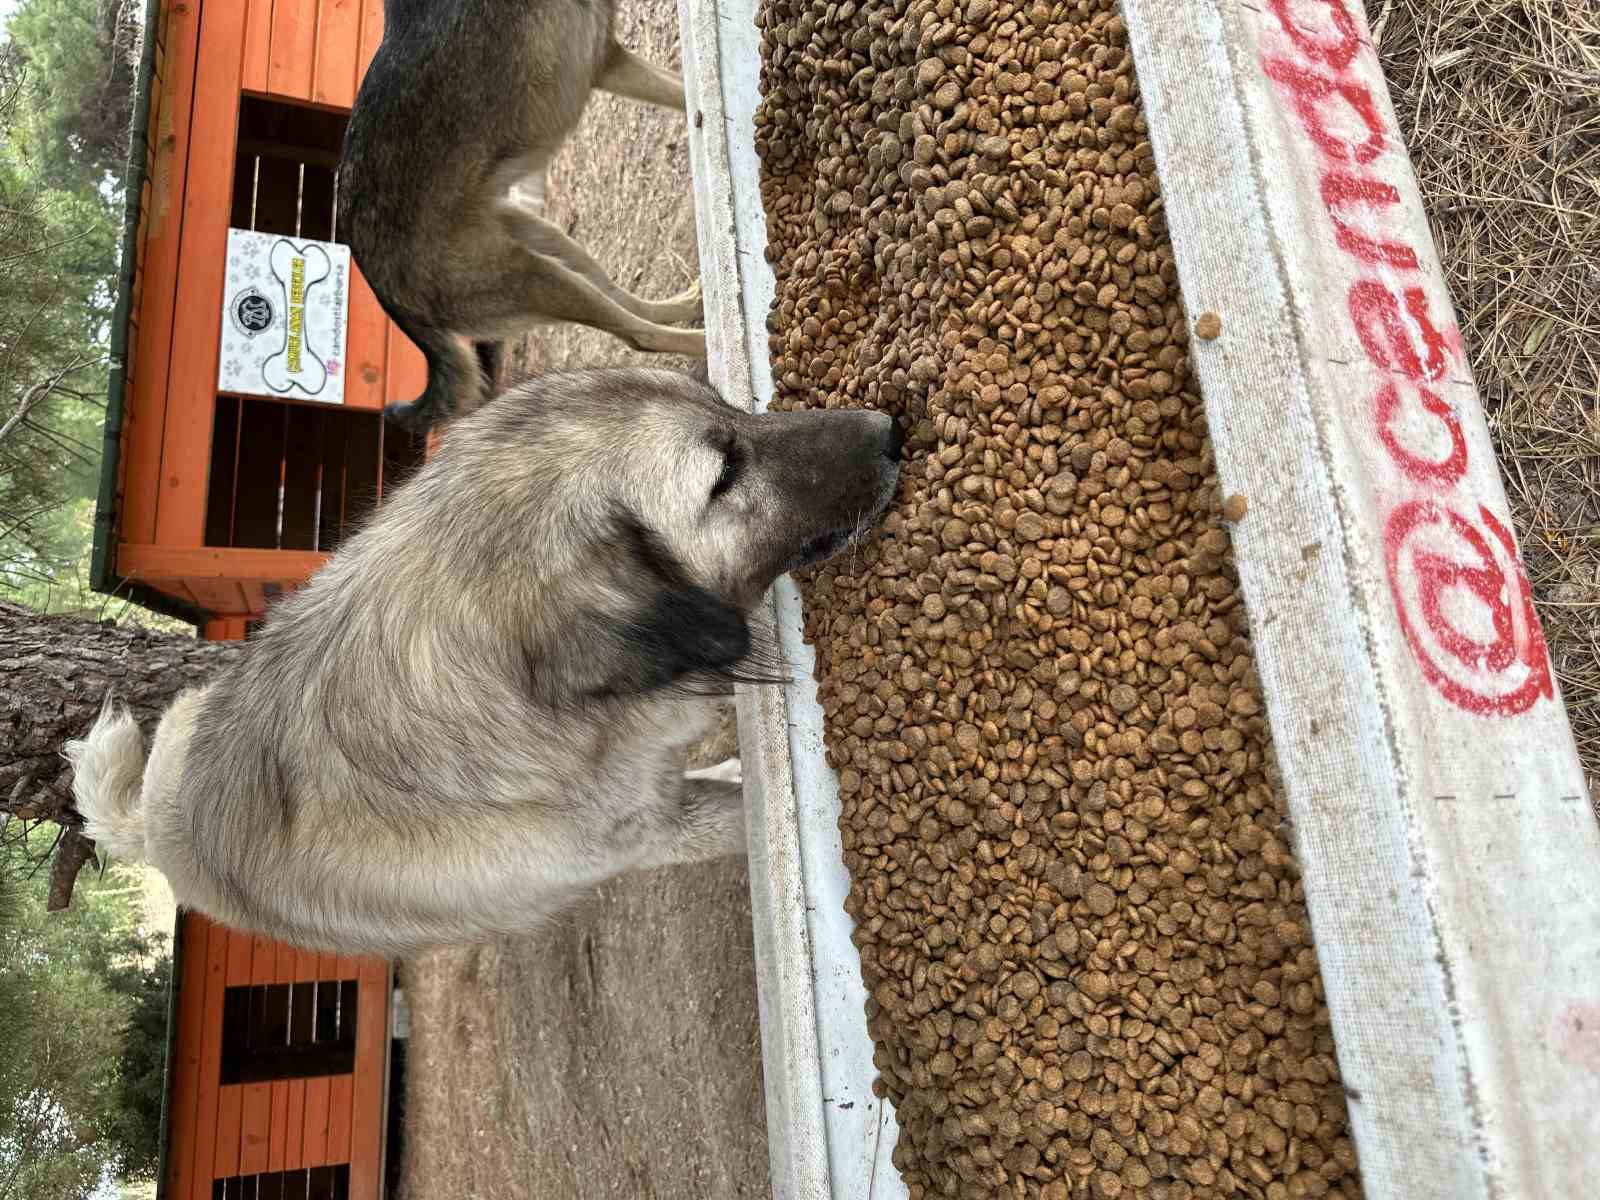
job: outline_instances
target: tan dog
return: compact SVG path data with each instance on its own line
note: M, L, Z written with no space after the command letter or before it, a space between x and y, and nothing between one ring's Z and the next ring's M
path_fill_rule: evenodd
M647 301L618 287L577 241L512 196L514 186L543 196L547 166L578 123L593 88L679 111L686 108L681 78L641 61L613 40L611 0L385 0L385 34L361 85L347 129L338 182L338 229L386 312L420 348L428 361L429 383L420 398L390 407L389 418L417 432L478 407L486 385L469 343L521 335L538 323L573 322L608 331L637 349L705 357L704 331L671 327L700 318L699 288L669 300Z
M238 661L207 686L183 692L162 717L148 764L139 730L127 714L108 709L84 740L70 744L76 802L91 836L114 855L149 861L166 874L179 902L231 925L319 949L398 956L491 933L526 930L584 889L625 869L744 853L746 831L736 763L686 776L683 757L713 716L707 696L750 674L751 637L744 615L779 574L837 551L866 533L888 505L898 480L898 429L884 413L833 411L753 416L728 408L706 387L669 370L629 369L553 375L514 390L454 426L438 454L305 587L278 606Z

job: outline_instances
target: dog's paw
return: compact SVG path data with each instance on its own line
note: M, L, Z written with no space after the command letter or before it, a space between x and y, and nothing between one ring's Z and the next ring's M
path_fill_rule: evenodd
M704 299L700 281L697 277L685 291L660 303L660 316L666 324L700 323L703 319Z
M742 767L741 760L737 758L730 758L714 766L686 772L684 777L691 780L708 780L742 784Z

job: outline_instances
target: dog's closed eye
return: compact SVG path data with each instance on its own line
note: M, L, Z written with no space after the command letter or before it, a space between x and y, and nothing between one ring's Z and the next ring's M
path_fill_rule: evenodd
M712 503L726 493L733 487L744 467L745 455L742 447L733 435L729 434L720 446L723 457L722 470L712 486L709 499Z

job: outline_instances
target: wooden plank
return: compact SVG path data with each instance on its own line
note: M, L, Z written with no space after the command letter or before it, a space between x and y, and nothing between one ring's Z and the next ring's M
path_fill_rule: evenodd
M263 586L259 582L247 581L240 584L245 596L248 612L253 616L259 616L265 613L268 602Z
M384 377L387 369L388 347L390 336L402 336L389 320L359 268L352 262L350 277L346 355L345 408L381 409L385 402Z
M285 1150L287 1139L287 1124L290 1107L290 1093L295 1083L303 1081L285 1079L274 1081L270 1086L270 1103L267 1156L265 1170L273 1174L285 1170Z
M388 346L388 358L385 385L387 401L391 403L410 401L420 395L426 387L428 375L426 361L422 353L410 339L396 326L392 328Z
M353 1076L349 1074L330 1077L327 1149L329 1163L347 1163L351 1161L351 1145L353 1090Z
M321 0L317 33L317 49L312 96L316 102L346 108L353 106L357 82L357 66L361 50L361 29L362 21L361 0Z
M182 205L182 244L178 259L175 317L171 333L175 349L168 359L167 419L162 439L161 486L154 540L162 544L196 546L203 542L205 493L216 386L228 216L239 103L245 8L236 3L206 5L200 32L191 138L200 151L192 155Z
M317 37L318 0L274 0L272 18L271 47L267 91L272 94L304 101L312 100L312 82L318 50Z
M240 1173L245 1084L219 1085L216 1107L215 1155L212 1179L229 1177ZM247 986L251 979L254 940L249 934L227 929L225 980L228 987ZM219 996L215 1016L218 1023L219 1078L221 1042L220 1031L223 1003Z
M383 0L362 0L361 35L357 72L358 87L382 38L383 30Z
M141 580L173 580L187 578L223 578L241 582L304 582L327 561L328 555L320 552L200 547L190 548L124 544L118 546L117 569L127 578Z
M262 92L267 91L271 43L272 16L274 0L247 0L248 8L243 65L243 86L246 90Z
M207 934L210 923L196 913L184 913L179 933L183 943L182 969L179 982L168 1138L172 1149L168 1156L167 1194L175 1200L188 1200L195 1192L194 1175L196 1138L207 980Z
M304 1165L311 1167L346 1161L348 1142L341 1146L334 1138L333 1113L336 1102L333 1077L323 1076L306 1081L306 1117L303 1155ZM312 977L320 983L338 980L339 957L331 954L313 955L314 965L309 964Z
M238 584L228 580L191 578L183 581L201 608L214 618L245 615L250 611L245 602L245 596Z
M209 620L204 626L202 632L202 640L223 641L243 640L245 633L245 618L237 616Z
M288 1149L291 1114L297 1110L293 1099L296 1087L300 1086L301 1098L299 1110L303 1115L303 1080L287 1079L274 1082L272 1090L267 1172L280 1172L289 1168ZM290 988L291 997L298 953L294 947L282 942L273 942L274 957L273 982Z
M268 1169L272 1108L272 1082L242 1084L239 1173L247 1175L262 1173ZM249 981L252 987L274 983L276 973L276 947L270 939L258 934L250 939L251 967Z
M202 1006L203 1027L200 1044L197 1096L198 1117L192 1151L193 1159L187 1200L209 1200L212 1182L217 1176L217 1141L220 1116L221 1029L230 937L227 927L206 920L206 970Z
M119 535L140 542L154 541L161 480L161 460L176 300L184 189L187 176L200 21L198 4L165 5L167 69L163 84L153 101L151 120L157 155L151 172L152 192L146 208L146 256L144 294L137 350L141 368L126 406L123 453L126 487L119 513Z
M386 1108L385 1084L388 1049L389 964L381 959L359 959L357 1030L352 1098L350 1200L379 1200Z

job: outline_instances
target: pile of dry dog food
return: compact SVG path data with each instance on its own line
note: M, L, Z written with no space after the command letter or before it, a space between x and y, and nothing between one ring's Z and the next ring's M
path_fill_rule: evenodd
M915 1197L1357 1197L1357 1166L1301 889L1270 773L1270 744L1224 520L1249 520L1244 497L1219 497L1151 154L1121 20L1111 0L765 0L761 8L764 99L756 122L777 297L769 322L778 407L879 407L900 415L909 438L907 476L880 539L807 577L807 618L843 801L842 832L877 1064L903 1129L895 1158ZM1229 336L1214 314L1195 315L1199 336Z

